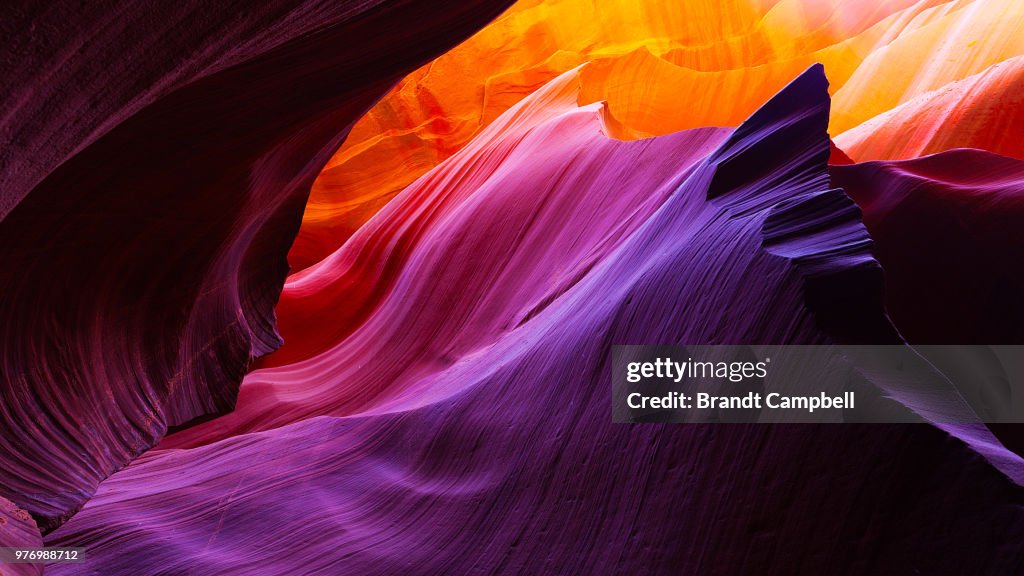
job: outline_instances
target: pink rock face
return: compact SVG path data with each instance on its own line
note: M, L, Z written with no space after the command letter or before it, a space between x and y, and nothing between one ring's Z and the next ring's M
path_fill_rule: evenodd
M579 104L589 64L530 86L531 93L398 195L327 258L289 277L286 259L312 182L358 118L402 76L460 41L501 12L507 0L448 3L423 0L272 0L260 3L184 1L95 7L62 0L49 5L0 7L0 77L11 85L0 97L0 546L84 546L84 563L47 565L48 575L768 574L1016 574L1024 564L1024 441L1019 430L929 417L965 405L959 394L867 373L862 381L931 425L613 425L610 358L616 344L789 344L1018 343L1024 339L1024 161L977 150L951 150L916 160L852 163L860 154L903 155L967 143L1009 150L1014 143L981 130L986 118L1017 123L990 95L1016 102L1020 61L988 62L1016 46L1023 9L994 1L910 3L913 15L878 23L907 31L874 53L835 96L851 105L835 127L902 105L830 142L828 84L821 65L810 66L737 128L700 128L629 142L605 103ZM948 50L946 30L975 24L993 32L956 63L937 62L910 75L903 67L920 47ZM872 25L885 7L848 3L835 11L821 3L802 24L829 32ZM39 565L0 565L0 576L42 573ZM773 22L801 14L782 2ZM923 122L940 113L955 123Z
M495 344L563 295L606 258L665 202L696 162L704 158L729 130L699 129L662 138L625 142L606 137L602 105L577 106L577 71L563 75L507 113L470 146L411 186L328 260L289 279L277 310L287 345L264 362L273 368L255 371L246 381L237 407L231 414L173 435L161 445L168 448L202 444L232 434L268 428L316 415L344 415L389 409L385 406L419 401L409 391L458 362Z
M282 0L251 9L240 4L156 3L144 9L99 11L71 2L11 9L2 20L12 31L0 67L16 89L3 93L3 198L0 204L0 367L5 385L0 389L0 494L34 515L44 530L52 529L82 505L100 481L159 440L167 428L232 408L238 384L251 361L279 346L272 310L288 270L285 255L298 227L308 187L353 122L401 76L457 42L498 14L507 1L470 2L438 11L433 2L293 2Z
M901 342L882 309L881 272L857 207L841 190L830 188L827 83L818 66L806 72L734 132L698 131L625 144L601 135L600 107L555 107L572 88L571 75L548 87L552 113L509 143L498 139L436 170L468 164L487 169L483 178L452 169L438 195L414 187L389 210L411 210L416 238L370 316L336 342L292 365L256 371L244 384L275 400L270 410L239 407L249 420L227 418L194 428L196 435L168 438L185 448L150 451L107 480L79 514L46 538L50 545L87 545L90 552L86 565L52 565L48 573L446 574L749 573L901 573L1007 572L1024 560L1018 534L1024 527L1024 512L1011 502L1021 480L1021 461L982 429L956 430L957 438L928 426L708 426L611 424L608 355L610 344ZM333 276L326 267L302 274L310 298L344 274L342 266ZM560 263L519 284L520 263L539 253ZM998 555L958 554L979 545L1007 551ZM314 402L333 415L312 417ZM383 374L378 380L357 381L362 373Z

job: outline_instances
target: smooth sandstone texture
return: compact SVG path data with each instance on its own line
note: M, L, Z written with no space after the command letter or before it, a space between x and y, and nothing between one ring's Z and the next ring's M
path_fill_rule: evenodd
M166 448L257 429L320 414L354 414L378 404L476 350L485 349L562 296L614 250L665 201L689 170L729 133L725 130L702 129L651 140L624 142L608 137L602 105L577 106L578 71L567 72L513 108L458 154L410 186L330 258L289 278L277 310L286 345L260 365L271 369L256 371L247 379L234 412L167 439Z
M916 97L835 137L838 146L856 161L909 159L958 148L976 148L1019 159L1024 159L1024 108L1024 57L1017 57L996 64L977 74Z
M288 270L285 256L297 229L311 183L354 122L402 76L472 33L507 6L502 0L463 3L441 10L428 1L333 2L279 0L260 3L155 2L145 6L69 2L3 7L4 46L0 53L0 69L11 91L3 90L2 208L0 226L0 429L0 495L33 514L44 531L52 529L85 503L100 481L158 441L169 427L230 409L249 362L279 346L273 308Z
M1023 54L1021 3L1002 0L838 1L804 0L758 1L703 1L638 3L630 1L549 0L520 2L499 19L461 45L407 77L355 126L352 135L317 178L289 261L300 270L332 254L375 212L418 177L460 149L500 114L562 72L590 62L581 75L580 105L606 101L611 132L616 138L633 139L707 126L736 126L800 72L816 62L824 64L835 97L829 129L834 137L898 106ZM1005 154L1014 144L1012 127L1000 128L1012 113L1013 90L1001 84L988 86L994 93L973 95L963 106L967 120L960 129L941 128L951 135L930 141L928 153L972 145ZM889 147L892 135L885 132L873 145ZM1004 108L995 103L1007 95L1012 99ZM938 121L934 115L923 124L934 127ZM923 144L915 137L907 150ZM985 142L985 133L998 140Z
M1024 162L976 150L953 150L923 158L829 167L833 184L844 188L863 210L864 221L875 242L874 252L886 272L886 306L894 323L908 341L917 344L1018 344L1024 341L1024 303L1019 296L1024 290L1024 234L1020 233L1024 217Z
M747 343L900 342L882 307L882 270L870 253L870 239L851 198L830 186L827 85L820 66L803 74L735 131L704 130L631 143L602 135L601 106L571 106L572 72L539 91L535 104L510 111L505 138L489 139L442 164L429 176L450 186L411 188L389 205L387 222L416 231L386 293L351 333L305 360L252 373L243 386L264 409L238 406L243 418L194 428L178 449L154 449L110 478L80 513L48 537L49 545L89 545L91 556L86 566L52 566L52 574L261 573L707 573L817 574L886 572L1007 573L1024 561L1024 515L1014 499L1024 478L1022 462L979 425L943 431L929 426L873 427L614 425L610 417L609 347L613 343L743 342ZM344 277L344 258L299 276L308 297ZM626 164L631 181L610 196L604 184ZM516 279L532 269L537 276L526 282Z

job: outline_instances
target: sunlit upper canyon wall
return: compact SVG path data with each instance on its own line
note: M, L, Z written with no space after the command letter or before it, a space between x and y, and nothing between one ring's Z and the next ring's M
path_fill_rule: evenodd
M633 139L704 126L735 126L796 75L816 61L824 65L833 99L829 133L853 160L904 159L961 147L979 148L1018 158L1024 157L1021 140L1013 136L1021 126L1021 63L1014 58L1024 53L1024 4L1005 0L922 0L860 1L820 0L655 2L564 0L524 0L464 43L408 76L362 119L316 181L289 261L298 270L319 261L339 247L364 221L405 186L455 152L505 110L562 72L586 63L580 75L580 104L605 100L616 138Z

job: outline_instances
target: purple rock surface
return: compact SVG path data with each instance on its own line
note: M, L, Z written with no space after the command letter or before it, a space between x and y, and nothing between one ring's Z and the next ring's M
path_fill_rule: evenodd
M927 426L620 425L611 423L609 353L611 344L690 343L901 343L883 308L882 269L871 253L871 240L852 199L830 185L827 82L818 66L809 69L708 152L682 163L671 188L570 283L558 287L556 298L528 292L536 302L520 320L418 378L397 381L374 392L377 402L340 415L311 417L280 402L283 420L264 413L252 429L192 447L151 450L101 484L94 497L69 522L47 536L47 544L87 546L90 553L85 565L49 565L48 574L271 574L708 573L715 574L1012 573L1024 563L1024 511L1019 504L1020 460L982 427L948 430ZM513 211L518 198L485 186L475 192L508 201L505 229L481 218L445 218L445 248L485 260L503 234L518 234L524 222L535 222L554 238L568 223L539 217L544 205ZM568 147L562 160L567 170L599 153L606 171L636 160L627 147ZM545 186L551 202L588 191L578 182L561 187L540 170L515 173L519 180ZM332 363L343 354L347 339L301 364L304 373L322 371L326 390L346 383L330 381ZM436 293L398 284L404 307L429 313ZM694 151L692 135L667 137L685 158ZM431 259L436 273L464 265L464 258ZM423 349L409 348L393 353L413 364ZM272 369L254 373L250 378L286 377ZM550 130L550 139L573 139L563 130ZM649 160L678 164L670 152Z

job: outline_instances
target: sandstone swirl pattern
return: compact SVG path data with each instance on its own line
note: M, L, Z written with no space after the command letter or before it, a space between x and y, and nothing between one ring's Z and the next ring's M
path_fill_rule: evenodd
M4 381L0 393L0 494L34 515L44 530L52 529L82 505L102 479L157 442L168 427L232 408L237 387L251 360L279 346L272 310L288 269L285 256L299 223L309 186L353 122L404 74L482 26L505 6L502 1L470 3L438 12L430 2L281 2L251 8L244 3L158 2L146 7L88 6L73 2L3 8L7 42L0 65L17 89L4 92L3 200L0 204L0 369Z
M250 374L236 413L180 433L109 479L81 512L47 539L52 544L82 543L92 550L86 571L139 571L136 552L150 555L141 572L368 574L423 573L669 573L675 570L784 573L800 558L807 572L912 569L1002 571L1020 561L1022 552L1012 535L1024 525L1024 514L1005 501L1024 478L1022 462L981 426L944 433L929 427L806 427L613 425L609 413L608 347L611 343L674 342L900 342L882 307L881 272L855 203L830 184L827 85L820 67L812 67L733 132L704 129L629 143L607 138L603 106L575 106L578 71L562 75L501 119L493 133L441 165L396 199L352 251L294 278L290 298L316 299L318 289L345 303L336 291L375 292L368 317L353 320L343 306L316 312L323 320L336 313L348 323L341 333L298 342L292 363ZM945 553L946 539L1013 551L982 560ZM404 248L392 280L373 261L381 248ZM887 549L881 542L925 524L930 534ZM53 574L81 573L71 565L50 567ZM345 276L363 258L370 259L361 273ZM756 533L770 531L772 544L760 544Z
M918 426L613 425L608 354L613 344L1024 343L1024 156L1020 145L1024 4L1002 0L700 0L681 2L554 0L431 2L423 0L80 3L0 6L0 137L0 546L81 546L85 563L47 565L46 574L118 576L200 574L1012 574L1024 567L1024 437L1014 425L945 424L935 415L966 410L951 385L924 389L879 373L864 381L931 423ZM0 573L39 574L40 566L2 565ZM994 409L1010 401L993 372Z

